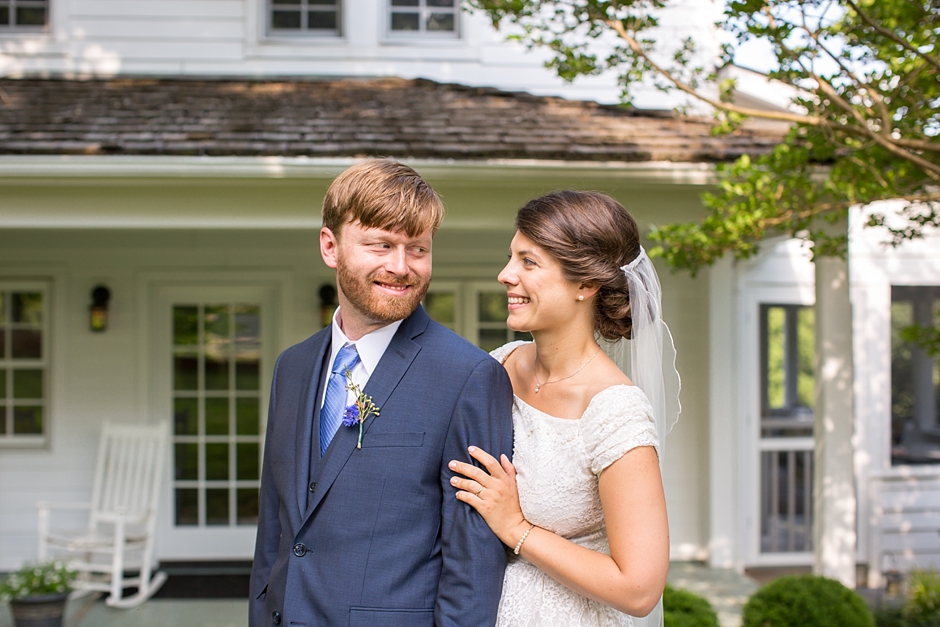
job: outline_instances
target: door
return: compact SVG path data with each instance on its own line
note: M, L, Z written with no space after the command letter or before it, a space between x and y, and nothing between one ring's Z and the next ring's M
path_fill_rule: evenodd
M165 483L158 534L158 553L162 559L246 559L252 557L257 523L261 460L268 391L275 353L272 325L273 287L166 286L157 288L151 312L154 320L151 353L152 411L161 418L169 418L172 425L170 476Z

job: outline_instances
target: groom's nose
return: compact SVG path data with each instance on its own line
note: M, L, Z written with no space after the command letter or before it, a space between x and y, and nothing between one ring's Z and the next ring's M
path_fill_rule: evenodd
M402 247L394 248L386 258L385 262L385 270L391 274L403 276L407 275L410 271L407 263L406 254L406 250Z

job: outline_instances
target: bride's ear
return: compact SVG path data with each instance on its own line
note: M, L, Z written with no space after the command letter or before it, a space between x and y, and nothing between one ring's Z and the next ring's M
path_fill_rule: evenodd
M578 301L584 301L588 300L598 292L600 288L600 284L594 283L582 283L578 290L576 297Z

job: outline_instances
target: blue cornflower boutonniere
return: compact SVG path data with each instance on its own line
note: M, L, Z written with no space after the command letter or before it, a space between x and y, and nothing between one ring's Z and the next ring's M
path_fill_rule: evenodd
M379 409L372 401L372 397L364 394L359 386L353 382L350 370L347 367L345 373L347 380L346 389L354 393L356 397L354 403L346 407L343 418L343 424L348 427L359 426L359 432L357 445L357 449L361 449L361 444L363 433L363 423L371 416L379 417Z

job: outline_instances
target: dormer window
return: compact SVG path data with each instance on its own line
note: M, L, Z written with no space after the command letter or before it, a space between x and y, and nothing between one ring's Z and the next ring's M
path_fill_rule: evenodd
M394 37L405 36L436 37L456 37L458 33L458 22L460 6L457 0L389 0L389 25L390 35Z
M268 25L268 30L271 35L304 36L340 36L340 0L269 0Z
M18 31L30 31L45 30L48 23L48 0L0 0L0 32L13 30Z

